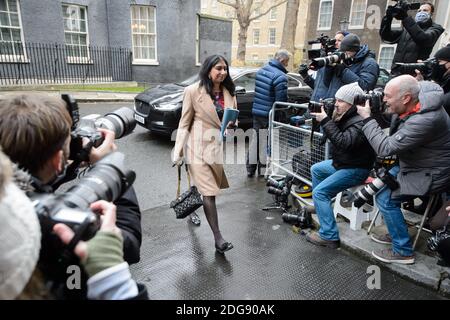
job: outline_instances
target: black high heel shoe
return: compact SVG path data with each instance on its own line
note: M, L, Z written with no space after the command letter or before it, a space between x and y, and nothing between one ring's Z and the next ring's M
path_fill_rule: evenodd
M227 251L231 250L234 247L232 243L230 242L224 242L219 248L216 244L215 247L216 251L219 253L223 254Z

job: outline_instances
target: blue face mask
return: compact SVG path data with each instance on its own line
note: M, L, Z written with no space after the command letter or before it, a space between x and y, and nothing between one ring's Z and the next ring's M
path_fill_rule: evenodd
M417 23L421 23L425 22L431 18L430 14L426 12L418 12L416 15L415 20Z

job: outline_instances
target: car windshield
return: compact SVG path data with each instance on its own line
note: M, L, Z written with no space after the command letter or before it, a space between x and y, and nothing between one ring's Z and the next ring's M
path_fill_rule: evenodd
M198 74L196 74L192 76L181 82L174 83L177 85L181 86L186 87L192 84L200 80L199 79ZM231 69L230 70L230 75L232 78L239 73L239 70Z
M199 74L196 74L183 81L179 83L176 83L176 84L181 86L186 87L198 81L199 80L198 75Z

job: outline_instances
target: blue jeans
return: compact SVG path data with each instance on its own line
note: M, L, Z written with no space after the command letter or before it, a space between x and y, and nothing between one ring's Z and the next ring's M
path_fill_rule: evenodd
M369 169L355 168L336 170L332 165L332 160L327 160L316 164L311 167L312 180L313 186L313 199L316 212L320 222L320 227L319 234L322 239L334 241L339 240L339 233L331 204L331 199L336 196L339 192L343 191L349 188L363 183L368 176L370 171Z
M401 204L404 199L400 197L392 197L392 190L385 186L380 190L376 196L376 202L379 209L382 214L389 233L392 239L393 250L394 252L403 256L410 256L413 254L413 250L408 230L401 208ZM392 176L396 177L399 172L399 167L395 166L389 171Z

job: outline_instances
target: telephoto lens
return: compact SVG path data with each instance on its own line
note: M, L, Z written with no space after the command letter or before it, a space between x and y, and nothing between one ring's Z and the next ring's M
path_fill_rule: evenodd
M97 127L102 128L108 129L114 131L116 140L131 133L135 129L136 125L136 121L134 118L134 111L126 107L122 107L110 113L105 114L105 116L96 120L95 123Z
M269 187L268 189L268 193L276 196L283 196L284 192L284 191L285 190L274 187Z
M360 190L355 193L355 195L354 206L358 208L362 207L365 203L369 201L380 189L384 187L385 183L379 178L377 178Z
M278 181L272 180L268 180L266 184L267 187L273 187L278 189L282 189L283 188L285 183L283 182L285 181Z

